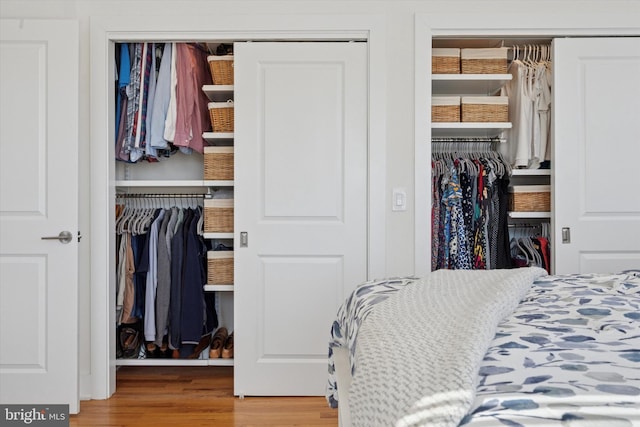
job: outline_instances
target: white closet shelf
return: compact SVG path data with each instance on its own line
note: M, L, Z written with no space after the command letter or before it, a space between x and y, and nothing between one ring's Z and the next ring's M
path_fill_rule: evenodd
M204 186L213 187L233 187L234 185L234 181L230 180L204 180L203 182Z
M230 99L234 99L234 85L203 85L202 88L203 92L206 94L210 101L221 102L226 101Z
M504 84L512 79L512 74L432 74L432 92L440 95L459 94L488 94L493 94L499 90Z
M188 187L199 187L222 186L234 186L234 181L218 180L118 180L114 182L117 187L181 187L179 188Z
M211 232L210 232L206 232L202 234L205 239L233 239L234 237L234 233Z
M551 212L519 212L509 211L507 215L511 218L521 218L525 219L529 218L533 219L538 218L551 218Z
M549 169L513 169L512 171L512 175L515 176L550 176L551 174L551 170Z
M494 136L504 130L512 128L512 123L508 122L431 122L432 136L453 137L486 136Z
M234 290L234 285L232 284L226 284L224 285L206 285L204 286L204 290L209 292L216 291L220 291L233 292Z
M202 137L208 142L214 144L218 142L222 142L233 141L234 137L234 132L203 132Z
M216 359L197 359L193 360L189 359L174 359L153 358L149 359L116 359L116 366L234 366L234 359L224 359L220 358Z

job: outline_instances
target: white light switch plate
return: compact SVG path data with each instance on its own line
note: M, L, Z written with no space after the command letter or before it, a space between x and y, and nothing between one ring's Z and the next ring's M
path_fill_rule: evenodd
M406 190L403 188L394 188L392 192L392 211L406 211L406 205L407 201Z

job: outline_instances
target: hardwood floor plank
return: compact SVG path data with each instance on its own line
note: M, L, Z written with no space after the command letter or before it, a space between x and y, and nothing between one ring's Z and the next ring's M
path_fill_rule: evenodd
M114 427L179 426L226 426L243 427L266 426L294 426L317 427L338 425L338 412L328 407L325 397L248 397L241 399L233 396L233 367L151 367L125 366L118 369L116 393L108 400L81 401L80 414L71 416L70 426Z

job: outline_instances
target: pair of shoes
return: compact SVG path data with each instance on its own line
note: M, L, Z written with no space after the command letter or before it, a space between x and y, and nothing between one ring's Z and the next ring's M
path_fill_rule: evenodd
M209 354L209 359L218 358L221 356L224 345L228 338L228 330L224 327L220 327L214 334L211 343Z
M204 350L209 347L210 344L212 340L212 335L213 334L209 333L207 334L202 336L198 344L197 345L194 349L192 354L188 356L188 359L197 359Z
M232 332L227 338L224 344L221 355L222 358L233 358L234 352L234 333Z
M137 358L139 354L142 343L142 333L140 325L137 321L136 323L126 324L121 324L118 328L118 335L120 354L121 358Z

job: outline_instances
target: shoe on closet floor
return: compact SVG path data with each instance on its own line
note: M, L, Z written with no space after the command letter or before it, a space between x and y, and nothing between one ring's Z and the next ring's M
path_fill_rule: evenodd
M208 348L212 340L212 335L210 332L209 334L203 335L193 351L193 353L188 356L188 359L195 359L199 358L200 354L207 348Z
M218 358L221 356L224 345L228 337L228 330L224 327L220 327L214 334L211 343L209 354L209 358L212 359Z
M222 349L221 357L226 359L233 358L234 352L234 333L232 332L227 338Z

